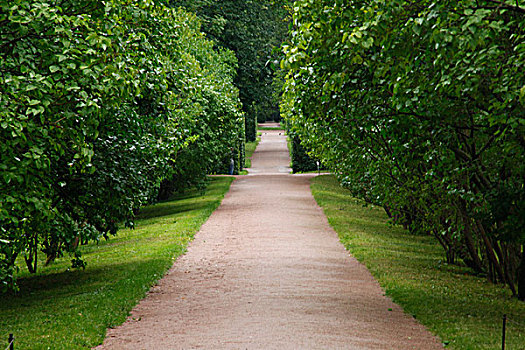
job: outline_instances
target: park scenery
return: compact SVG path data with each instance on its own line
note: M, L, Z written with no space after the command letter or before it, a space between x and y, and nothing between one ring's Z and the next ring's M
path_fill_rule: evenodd
M525 349L525 2L518 0L245 0L0 0L0 349L356 349L401 350L466 349Z

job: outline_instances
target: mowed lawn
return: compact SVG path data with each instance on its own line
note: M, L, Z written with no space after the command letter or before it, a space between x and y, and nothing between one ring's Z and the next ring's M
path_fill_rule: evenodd
M503 286L490 284L485 278L473 276L469 269L454 265L447 265L442 248L433 237L412 235L401 228L387 224L388 218L381 207L365 206L363 202L352 197L349 191L342 189L333 176L321 176L313 179L311 185L314 196L347 249L360 261L365 264L381 285L388 295L435 334L439 336L449 349L501 349L502 335L502 314L508 314L506 350L525 350L525 303L511 297L510 291Z
M46 268L41 261L38 274L30 276L22 264L19 279L20 292L15 295L0 295L0 349L5 349L9 333L15 334L15 349L87 349L102 343L107 327L114 327L124 322L131 309L164 274L178 256L184 253L188 243L208 217L218 206L233 181L231 177L212 178L206 192L190 191L171 200L147 207L140 212L134 230L124 229L109 240L82 247L83 257L87 264L86 270L69 270L70 258L65 256Z
M245 147L245 161L244 168L251 168L251 159L256 148L261 138L261 133L257 131L256 141L246 142ZM243 171L246 173L240 173L243 174L247 174L247 171Z

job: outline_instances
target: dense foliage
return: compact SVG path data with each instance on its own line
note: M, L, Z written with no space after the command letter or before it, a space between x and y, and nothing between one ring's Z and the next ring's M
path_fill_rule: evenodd
M280 54L275 48L280 46L287 34L288 26L287 18L286 1L254 0L239 1L235 0L171 0L170 5L175 6L182 6L197 14L203 21L203 31L219 45L235 52L239 62L235 83L239 90L240 96L246 116L246 141L252 141L256 140L256 126L257 120L262 121L273 119L279 114L278 107L278 96L275 92L280 90L279 78L275 76L272 63L278 59Z
M282 106L287 121L306 147L311 148L354 194L372 203L382 205L390 216L413 231L433 234L445 249L448 262L453 263L459 259L480 274L486 274L492 282L505 282L521 299L525 299L525 85L525 9L513 1L480 0L444 1L386 1L300 0L295 2L291 43L284 47L287 55L281 65L289 70Z
M67 252L73 254L73 267L84 266L78 251L78 244L115 233L121 221L131 227L134 214L141 206L156 197L161 182L168 180L180 187L202 182L206 173L222 167L227 153L239 154L244 138L244 123L237 90L232 84L236 58L231 51L216 50L200 31L200 23L193 15L148 1L116 0L102 2L94 0L0 0L0 289L14 287L17 257L24 257L30 272L36 272L39 251L44 253L48 263Z
M291 137L291 148L290 152L291 162L292 171L295 173L300 172L306 172L311 171L318 170L318 165L317 160L309 156L308 152L302 145L298 137Z

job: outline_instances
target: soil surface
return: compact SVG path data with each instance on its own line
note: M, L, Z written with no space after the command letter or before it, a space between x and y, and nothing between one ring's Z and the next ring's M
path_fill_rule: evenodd
M442 349L439 340L388 298L366 268L352 257L344 248L310 193L309 182L310 175L289 175L289 159L284 131L262 130L262 140L253 156L250 175L237 177L221 205L201 228L185 255L179 258L167 274L134 309L127 322L118 328L109 330L104 344L96 349L398 349Z

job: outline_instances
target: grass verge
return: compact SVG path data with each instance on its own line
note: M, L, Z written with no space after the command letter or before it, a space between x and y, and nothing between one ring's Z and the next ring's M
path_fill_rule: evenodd
M293 174L313 174L326 175L330 173L330 170L326 169L319 169L321 170L303 171L299 171Z
M261 134L259 133L258 132L256 140L251 142L246 142L245 149L245 163L244 167L246 168L250 168L251 166L251 158L257 146L261 139Z
M443 250L432 237L411 235L399 227L389 225L383 209L376 207L365 207L363 202L352 197L348 191L343 190L332 175L313 178L311 186L315 199L323 209L330 223L337 233L345 247L360 261L365 264L390 297L435 334L439 336L449 349L497 349L501 347L503 313L508 315L506 349L525 349L525 304L511 297L511 293L504 287L490 284L486 279L472 276L467 268L445 264Z
M205 193L190 191L171 200L144 208L138 216L135 230L124 229L109 240L83 247L83 257L88 264L85 271L72 271L68 269L70 259L64 258L47 267L41 267L38 274L32 276L22 269L19 275L20 294L14 295L0 295L0 348L7 346L8 333L13 333L15 337L15 349L88 349L102 343L108 327L114 327L124 322L131 309L164 274L178 256L184 253L188 243L203 223L218 206L233 181L231 177L213 177Z
M277 127L258 127L257 130L281 130L285 129L281 126Z

